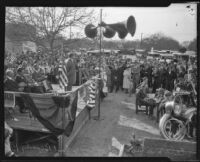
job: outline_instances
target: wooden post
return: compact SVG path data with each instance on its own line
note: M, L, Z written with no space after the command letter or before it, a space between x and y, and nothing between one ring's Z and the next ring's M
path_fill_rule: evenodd
M16 147L18 152L19 144L19 131L17 129L13 131L15 131L14 135L15 133L15 138L16 142L15 140L16 144Z
M64 136L62 133L59 137L58 135L58 141L59 145L58 146L59 156L64 157ZM64 125L65 117L65 109L64 104L64 100L63 98L63 103L61 105L63 106L59 107L62 109L62 129L64 130L65 123Z

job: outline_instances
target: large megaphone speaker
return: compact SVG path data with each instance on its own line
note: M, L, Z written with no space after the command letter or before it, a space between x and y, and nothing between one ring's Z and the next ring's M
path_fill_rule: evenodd
M85 33L87 37L91 38L95 38L97 35L97 27L96 27L92 24L88 24L85 28Z
M109 26L105 26L105 28L103 32L103 35L107 38L112 38L116 33L116 31L110 27Z
M105 28L105 32L104 30L103 35L107 38L112 38L115 34L117 32L120 39L124 39L127 35L129 33L132 35L130 36L134 36L136 29L136 22L134 17L133 16L129 16L127 20L122 22L111 24L107 24L104 22L103 22L99 25Z

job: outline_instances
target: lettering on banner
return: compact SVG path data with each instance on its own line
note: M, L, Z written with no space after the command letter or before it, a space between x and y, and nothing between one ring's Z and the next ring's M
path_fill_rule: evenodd
M13 93L4 93L4 106L7 107L15 107L15 94Z

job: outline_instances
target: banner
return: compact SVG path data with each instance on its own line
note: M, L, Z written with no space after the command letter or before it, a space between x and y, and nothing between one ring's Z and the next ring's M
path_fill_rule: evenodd
M4 107L15 107L15 94L13 93L4 93Z
M64 96L54 96L52 95L48 96L36 94L20 94L20 95L32 113L38 120L43 126L53 133L57 135L63 134L67 136L70 136L71 132L72 132L76 117L77 106L77 102L78 96L77 91L74 92Z

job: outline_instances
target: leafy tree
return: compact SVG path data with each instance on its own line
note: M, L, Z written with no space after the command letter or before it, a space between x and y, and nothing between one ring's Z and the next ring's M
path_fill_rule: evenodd
M188 47L189 50L197 51L197 39L195 39L197 38L193 39L190 43Z
M153 49L162 50L178 50L180 46L179 43L179 42L174 39L170 37L168 37L161 33L157 33L155 34L154 34L148 37L143 39L142 43L144 48L149 50L153 47L155 48Z
M179 52L184 53L188 50L184 47L181 47L179 50Z

